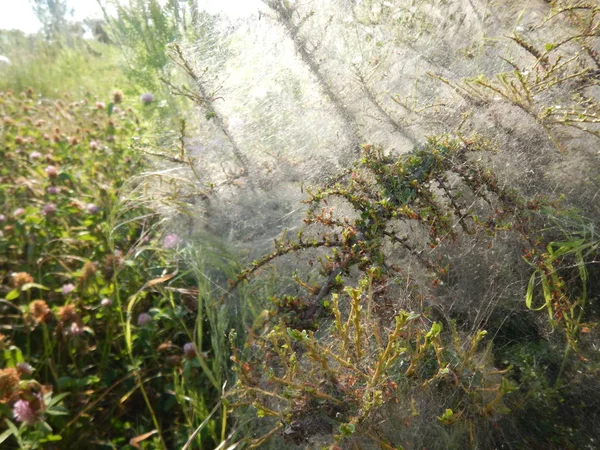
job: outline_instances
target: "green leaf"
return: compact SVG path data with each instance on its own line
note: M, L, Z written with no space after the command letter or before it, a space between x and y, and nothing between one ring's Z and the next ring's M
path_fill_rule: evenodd
M345 438L355 433L355 425L351 423L344 423L339 426L339 430Z
M21 350L17 347L13 345L8 349L4 350L3 355L4 353L4 358L5 362L8 367L15 367L19 363L24 362L24 358Z
M555 47L556 49L556 44L548 43L546 44L545 45L545 50L549 52L550 51L554 49Z
M552 313L552 296L550 291L550 287L547 279L543 274L541 278L542 283L542 287L545 300L545 304L541 307L538 309L542 309L543 307L547 307L548 309L549 316L551 321L553 320Z
M11 300L13 300L19 297L20 293L19 289L14 289L8 293L5 298L10 301Z
M47 408L49 408L55 405L67 396L69 395L68 391L67 393L62 393L52 397L52 399L48 402L47 403Z
M294 340L299 341L303 341L309 338L308 337L306 330L304 330L301 332L298 330L290 328L287 328L287 334Z
M52 434L47 436L39 442L42 442L40 443L49 442L55 442L60 441L62 440L62 436L58 435L54 435Z
M97 239L96 237L88 232L86 232L79 234L77 237L78 240L83 241L96 241Z
M0 444L1 444L7 439L14 434L13 430L9 428L10 429L5 430L1 435L0 433Z
M19 436L19 431L15 424L11 421L7 419L5 421L7 426L15 436Z
M534 271L531 276L529 281L527 290L526 295L526 305L528 309L532 309L533 293L537 271Z
M425 335L429 338L433 338L437 336L441 333L442 329L442 325L438 322L434 322L431 327L430 331Z
M49 288L44 286L40 284L34 283L27 283L23 285L21 289L23 292L27 291L33 288L36 288L42 290L49 290Z
M452 409L447 408L444 413L440 416L439 415L438 420L444 423L450 423L454 417L454 413Z

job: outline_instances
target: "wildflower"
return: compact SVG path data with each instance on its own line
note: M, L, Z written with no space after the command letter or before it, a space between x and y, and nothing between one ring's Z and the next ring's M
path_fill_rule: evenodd
M98 213L99 209L100 208L96 205L92 203L90 203L86 205L86 212L89 214L94 214Z
M51 165L50 165L45 168L45 172L48 177L54 179L52 178L56 178L58 175L58 170L55 166Z
M168 249L175 248L181 243L181 240L177 234L172 233L167 235L166 235L163 242L164 248Z
M30 153L29 157L33 160L38 159L42 157L42 155L41 153L37 151L34 151Z
M16 365L16 369L19 374L22 375L31 375L33 372L33 367L29 364L25 362L21 362Z
M71 283L67 283L69 284L64 284L62 287L62 294L65 295L66 295L74 291L75 290L75 286Z
M56 213L57 209L56 205L52 203L47 203L42 209L42 213L46 216L50 216Z
M103 298L100 303L102 307L107 308L111 306L112 304L112 300L108 298Z
M70 322L78 318L78 315L73 305L65 305L59 309L58 314L59 318L62 323L65 323Z
M30 402L23 400L18 400L13 407L13 414L15 419L19 422L24 423L28 425L32 425L36 422L38 418L35 411L31 406Z
M50 309L45 301L38 299L30 303L29 308L29 312L32 318L38 323L42 323L48 321L51 315Z
M121 90L117 90L113 92L113 102L116 104L118 104L122 102L124 97L123 93Z
M12 273L12 281L13 287L18 288L20 288L29 283L33 283L34 281L32 276L26 272L19 272L17 273Z
M78 210L82 210L85 208L85 204L82 202L78 200L74 200L68 205L77 208Z
M55 186L51 186L47 188L47 190L48 194L55 195L59 194L60 192L60 188Z
M106 106L104 102L96 102L96 104L95 105L98 110L101 110L105 109Z
M84 265L81 271L81 278L84 282L85 281L91 278L97 271L97 267L95 263L90 261L89 261L84 264Z
M98 149L99 145L97 141L92 140L89 144L91 150L95 150Z
M25 143L25 139L23 137L19 136L15 136L15 142L17 145L21 145Z
M19 383L20 376L15 368L7 368L5 369L0 369L0 403L6 403L13 399L16 393Z
M4 214L0 214L0 222L4 222L6 220L6 216Z
M7 347L9 343L9 342L6 335L0 333L0 350L5 350Z
M137 320L137 325L139 326L143 326L149 324L152 320L152 316L148 313L142 313L138 315Z
M152 93L145 93L140 96L140 99L146 106L154 101L154 97Z
M194 359L197 355L196 347L195 347L194 343L189 342L184 345L183 348L184 355L186 359L190 360Z
M71 335L75 336L79 336L83 334L84 330L82 326L76 321L74 321L71 325L69 330Z
M115 250L113 254L107 255L105 261L103 269L102 268L105 279L109 279L113 276L115 268L117 268L123 265L125 261L120 250Z
M23 208L18 208L14 210L13 215L15 218L25 213L25 209Z

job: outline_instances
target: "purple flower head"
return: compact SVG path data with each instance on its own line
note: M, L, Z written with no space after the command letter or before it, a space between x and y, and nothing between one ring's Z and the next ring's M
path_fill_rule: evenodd
M182 241L180 237L176 234L175 233L171 233L171 234L166 235L163 241L163 244L164 248L169 249L175 248L179 246L180 245Z
M17 371L21 374L31 375L33 372L33 367L29 364L25 362L21 362L16 365L16 367Z
M34 151L30 153L29 157L33 160L38 159L42 157L42 155L41 153L37 151Z
M28 425L32 425L36 422L38 418L35 412L28 401L22 400L18 400L13 407L13 414L15 419L19 422L24 423Z
M45 170L46 175L50 178L56 178L58 175L58 170L55 166L51 165L50 165L46 167Z
M95 106L96 106L97 109L101 110L105 109L106 106L104 102L96 102Z
M70 327L70 334L73 336L79 336L83 334L84 330L77 322L73 322Z
M59 194L60 192L60 188L56 186L51 186L47 188L47 190L48 194L55 195Z
M184 355L186 359L190 360L194 359L197 355L196 347L193 343L189 342L184 345L183 348Z
M140 97L140 99L146 106L154 101L154 95L151 93L143 93Z
M62 294L65 295L66 295L74 291L75 290L75 286L71 283L67 283L69 284L64 284L62 287Z
M137 325L139 326L143 326L149 324L152 320L152 316L148 313L142 313L138 315L137 320Z
M101 301L101 306L105 308L107 308L111 306L112 304L112 300L108 298L103 298Z
M90 203L86 205L86 212L89 214L94 214L98 213L99 209L100 208L96 205L92 203Z
M97 141L92 140L91 142L90 140L89 146L90 144L90 149L95 150L99 147L99 145Z
M47 203L42 209L42 213L46 216L50 216L56 213L57 209L56 205L52 203Z
M4 214L0 214L0 222L4 222L6 220L6 216Z
M14 210L13 215L15 218L19 216L20 216L25 213L25 209L23 208L16 208L18 209Z

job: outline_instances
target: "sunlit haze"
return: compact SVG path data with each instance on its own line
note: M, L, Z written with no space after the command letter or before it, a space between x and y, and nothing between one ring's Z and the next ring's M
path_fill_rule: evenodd
M28 0L0 0L0 29L18 29L28 33L33 33L39 30L41 25L34 13L31 4ZM203 8L212 13L216 13L223 12L232 16L242 16L250 14L255 11L260 5L260 0L205 0L199 2ZM86 18L98 18L102 16L102 11L97 0L69 0L68 4L72 14L70 18L76 21L80 21ZM101 3L106 4L111 2L104 1Z

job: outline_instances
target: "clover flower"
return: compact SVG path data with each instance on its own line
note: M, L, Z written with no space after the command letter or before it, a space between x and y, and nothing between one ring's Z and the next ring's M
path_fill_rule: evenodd
M29 154L29 158L33 160L38 159L42 157L42 155L41 153L37 151L34 151Z
M33 372L33 367L29 364L25 362L21 362L16 364L16 369L20 375L31 375Z
M140 97L140 99L146 106L154 101L154 95L151 93L143 93Z
M59 309L58 314L59 318L62 323L66 323L75 320L77 320L79 316L78 315L76 311L74 306L69 304L64 306Z
M50 216L56 213L57 209L56 205L52 203L47 203L49 204L44 205L42 209L42 213L46 216Z
M62 287L62 293L63 295L67 295L75 290L75 286L71 283L67 283L69 284L64 284Z
M152 320L152 316L148 313L142 313L138 315L137 320L137 325L139 326L143 326L149 324Z
M170 249L178 247L181 243L181 239L177 234L173 233L166 235L163 241L163 245L165 249Z
M55 195L60 193L60 188L56 186L51 186L47 188L47 190L48 194Z
M21 288L22 287L26 284L33 283L34 281L33 277L29 274L26 272L16 272L11 274L12 276L12 281L13 287L17 288Z
M92 203L90 203L86 205L86 212L89 214L95 214L99 212L99 207L96 205Z
M112 304L112 300L108 298L103 298L100 303L102 307L107 308L111 306Z
M96 102L96 104L95 105L98 110L101 110L105 109L106 106L104 102Z
M83 334L84 330L82 326L76 321L72 323L71 324L69 331L72 336L79 336Z
M16 402L13 406L13 414L15 419L19 422L24 423L28 425L33 425L38 419L36 413L29 402L21 399Z
M23 208L18 208L14 210L13 215L15 218L25 213L25 209Z
M194 359L197 355L196 347L194 343L188 342L190 343L186 343L183 347L183 352L186 359L190 360Z
M51 315L51 311L47 304L44 300L38 299L30 303L29 307L29 311L32 318L38 323L42 323L48 321Z
M6 216L4 214L0 214L0 222L4 222L6 220Z
M56 178L58 175L58 170L55 166L51 165L50 165L46 167L45 170L46 175L50 178Z
M115 90L113 93L113 102L116 104L118 104L122 102L124 97L124 95L122 91L120 90Z
M95 150L98 149L99 145L97 141L93 140L89 142L89 145L91 150Z
M6 403L13 399L16 393L19 383L20 378L18 373L16 369L11 367L12 368L0 369L0 402Z
M88 280L95 275L98 269L97 265L96 263L91 261L87 261L84 265L81 270L81 279L82 281L86 281Z

